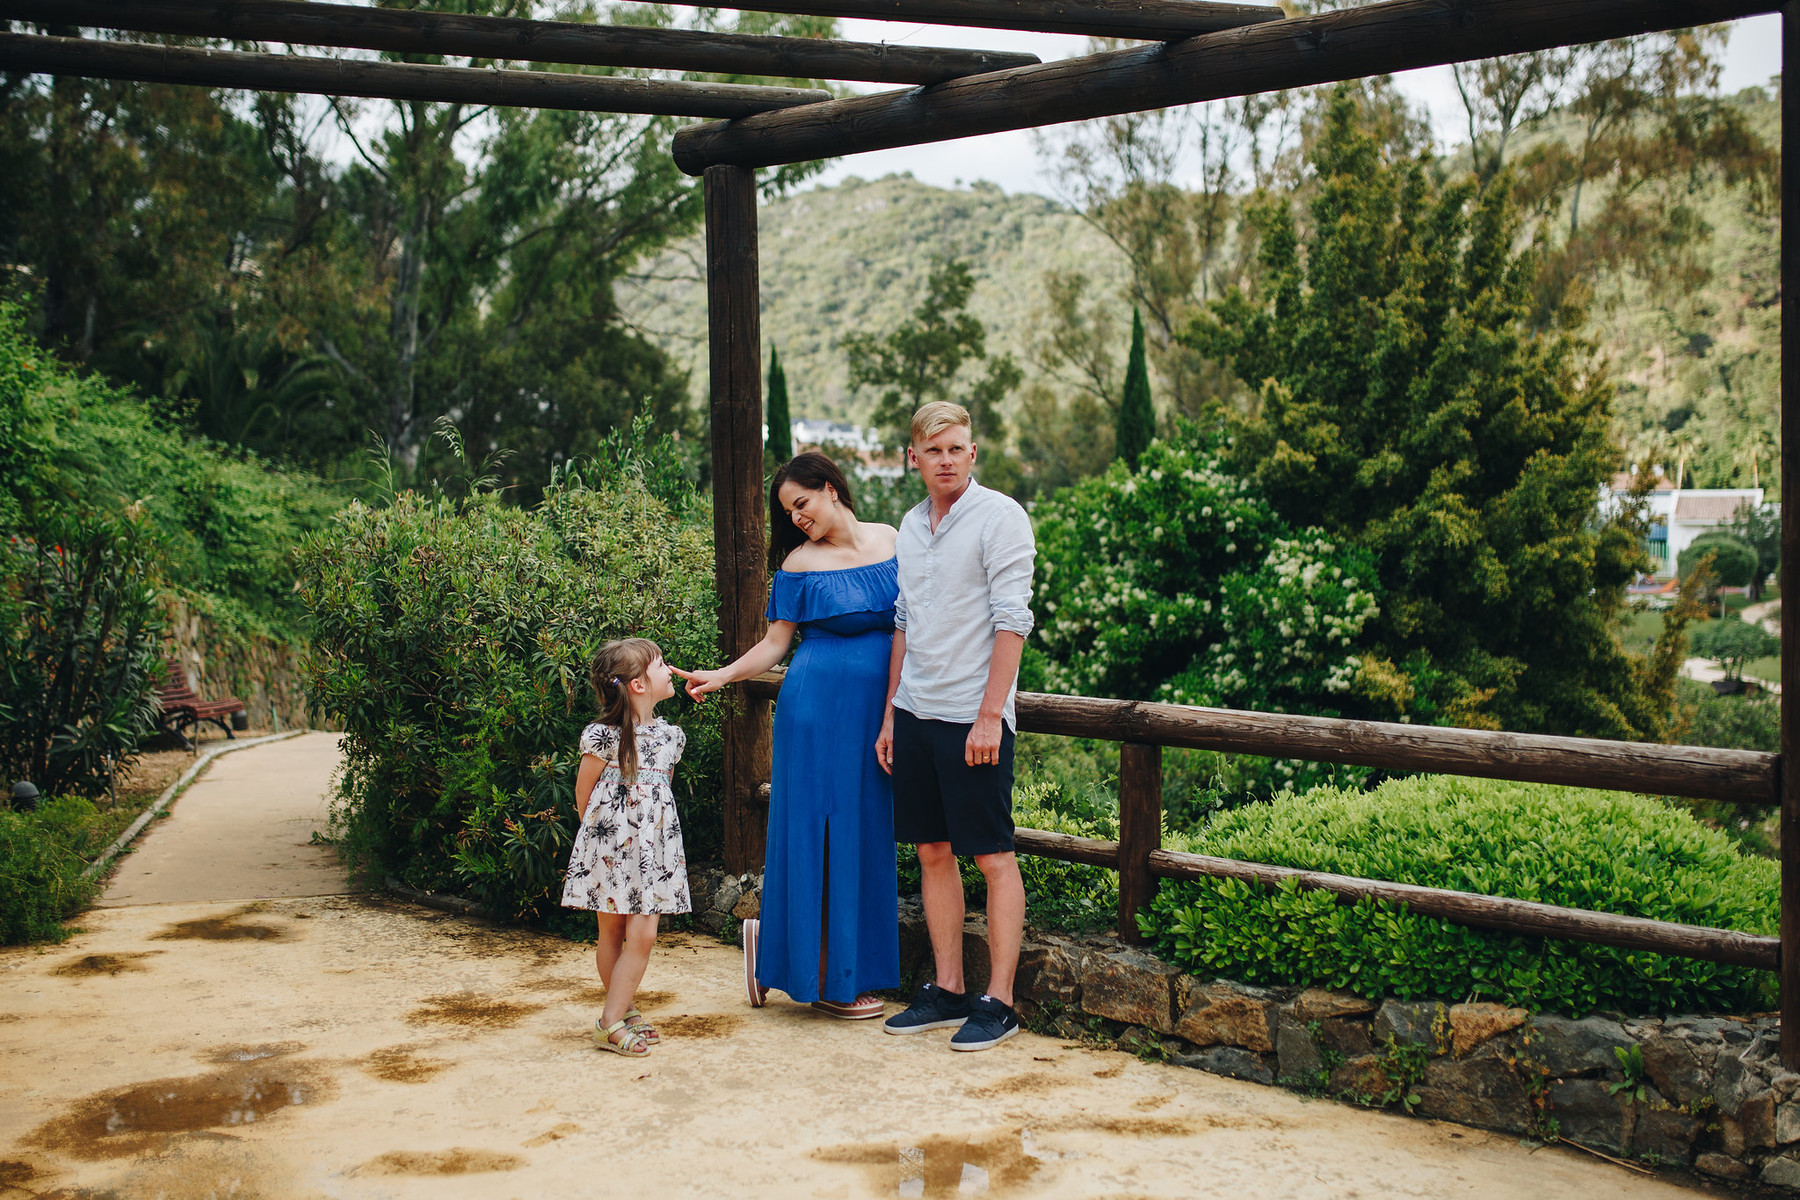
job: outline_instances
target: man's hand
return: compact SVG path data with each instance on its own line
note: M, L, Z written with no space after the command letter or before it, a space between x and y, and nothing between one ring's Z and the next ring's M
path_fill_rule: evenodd
M886 773L892 775L893 751L894 717L894 708L890 704L886 709L882 725L875 746L875 751L879 764Z
M965 762L969 766L998 764L1002 733L1002 719L997 716L978 716L972 727L965 746Z

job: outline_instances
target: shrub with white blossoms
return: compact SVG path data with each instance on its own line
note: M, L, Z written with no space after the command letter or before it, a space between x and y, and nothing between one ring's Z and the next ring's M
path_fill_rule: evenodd
M1230 708L1326 715L1362 715L1354 686L1362 658L1361 636L1380 606L1375 565L1368 553L1307 530L1297 534L1285 527L1246 480L1226 472L1213 441L1191 434L1174 443L1159 440L1146 451L1135 474L1116 461L1106 474L1082 481L1038 508L1038 624L1032 640L1043 658L1042 684L1051 691ZM1349 784L1368 772L1280 760L1245 766L1254 791L1278 791L1325 781Z

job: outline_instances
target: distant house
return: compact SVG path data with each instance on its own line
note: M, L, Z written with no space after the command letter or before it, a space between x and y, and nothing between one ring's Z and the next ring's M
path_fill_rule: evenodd
M1701 535L1731 523L1743 507L1761 507L1765 490L1759 488L1715 489L1679 488L1659 472L1648 505L1648 515L1651 522L1647 548L1654 562L1653 573L1660 578L1673 578L1682 551ZM1633 483L1632 474L1622 473L1614 476L1610 487L1603 489L1601 512L1609 512L1616 506L1617 498L1629 492Z
M792 423L793 442L797 449L802 447L827 450L834 448L853 450L863 454L877 453L882 449L880 439L876 431L846 423L814 419L799 419Z

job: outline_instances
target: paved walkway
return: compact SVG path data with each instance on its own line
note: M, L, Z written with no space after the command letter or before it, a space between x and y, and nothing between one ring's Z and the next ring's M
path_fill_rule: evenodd
M68 944L0 951L0 1196L323 1198L853 1197L1008 1196L1347 1200L1350 1196L1529 1200L1620 1195L1660 1200L1697 1194L1566 1149L1526 1150L1510 1137L1368 1111L1026 1034L984 1055L953 1055L942 1036L886 1037L874 1023L841 1023L789 1004L753 1012L742 1002L738 954L708 937L674 934L660 941L640 1000L669 1038L647 1061L602 1054L585 1040L600 1003L589 950L553 937L454 918L375 896L273 894L282 888L327 889L298 812L316 814L334 759L331 739L311 736L221 758L211 793L196 787L154 831L136 863L140 882L121 881ZM311 786L313 806L270 799Z

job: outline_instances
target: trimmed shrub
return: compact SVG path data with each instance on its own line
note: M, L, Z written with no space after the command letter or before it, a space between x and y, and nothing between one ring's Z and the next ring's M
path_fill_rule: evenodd
M1725 837L1661 801L1615 793L1443 777L1392 780L1367 794L1325 788L1221 815L1199 834L1169 839L1170 848L1244 860L1771 935L1777 930L1777 864L1739 855ZM1463 927L1369 900L1342 906L1330 894L1217 879L1163 886L1142 927L1167 959L1197 973L1268 984L1330 986L1368 996L1481 998L1581 1015L1603 1007L1639 1012L1764 1009L1775 1003L1775 976L1745 968Z
M1780 653L1781 641L1757 624L1733 616L1709 621L1696 625L1690 634L1690 648L1692 653L1716 663L1729 680L1738 680L1745 665L1752 660Z
M643 474L628 470L596 489L560 478L533 511L505 506L489 493L458 502L405 492L382 511L354 504L301 548L302 594L315 628L307 686L312 704L342 722L345 766L335 818L351 860L371 875L390 874L417 888L459 891L511 918L554 917L575 824L573 796L579 734L594 712L586 666L601 642L626 635L653 638L676 665L710 665L717 657L710 514L700 502L679 516L653 494ZM716 851L720 839L717 797L722 701L699 708L679 697L662 705L662 715L686 728L689 743L674 782L690 858Z
M60 797L45 801L35 813L0 811L0 944L63 940L69 935L61 923L86 904L98 882L82 878L89 854L99 848L87 845L100 825L97 812L89 801L76 797Z
M1734 587L1749 586L1757 576L1759 557L1755 548L1739 538L1727 534L1715 533L1698 537L1679 554L1678 571L1683 579L1698 568L1702 560L1709 554L1714 556L1713 570L1721 586Z

